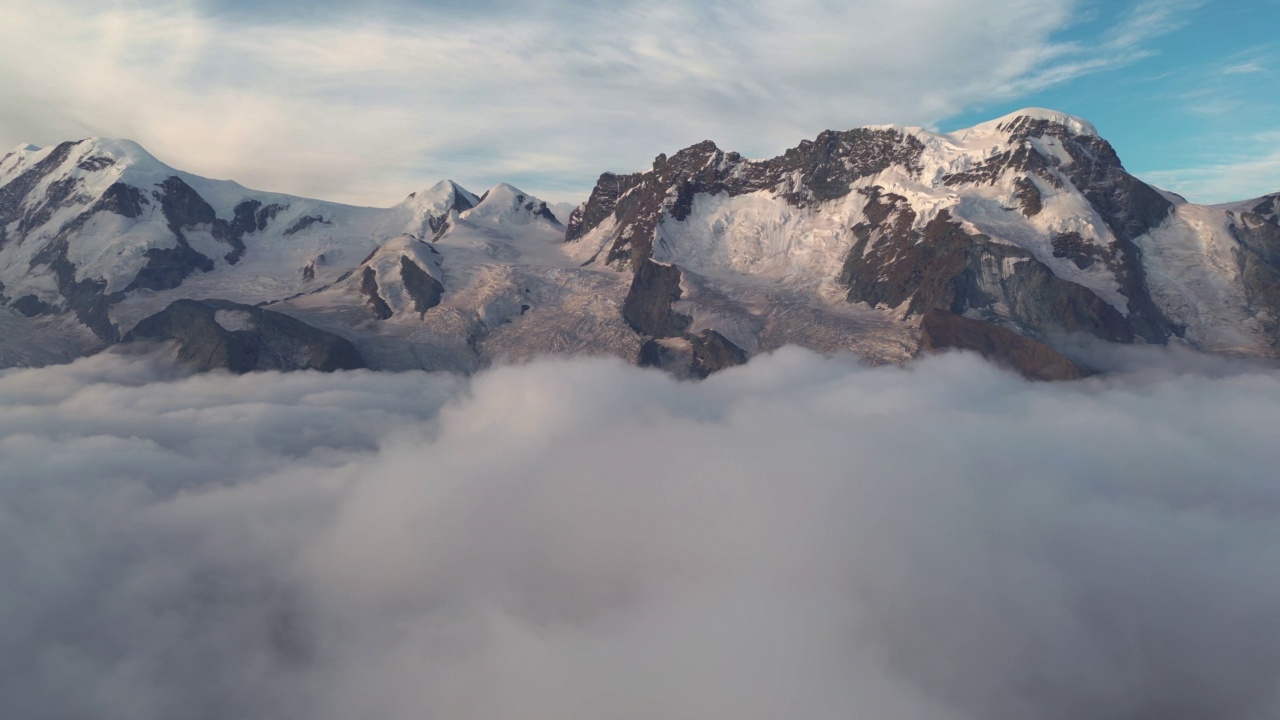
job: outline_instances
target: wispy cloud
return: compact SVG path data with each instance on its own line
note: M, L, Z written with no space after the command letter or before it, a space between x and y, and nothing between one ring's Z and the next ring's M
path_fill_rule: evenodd
M0 143L47 142L91 134L135 138L166 161L200 174L234 178L253 186L363 203L387 204L446 175L478 187L509 180L553 199L578 199L601 171L643 168L653 156L707 138L750 155L771 155L822 129L886 122L930 125L965 108L1020 95L1132 62L1148 53L1147 40L1179 26L1196 2L1143 2L1098 44L1059 41L1079 7L1077 0L1002 0L833 3L828 0L746 1L632 0L600 6L560 0L497 4L377 2L357 12L338 2L247 3L236 0L14 0L0 26Z
M479 185L507 179L554 196L584 192L601 170L644 167L654 154L708 138L750 154L772 154L823 128L882 122L928 123L999 93L1026 76L1046 73L1059 58L1053 35L1069 21L1073 0L981 0L961 6L946 0L851 4L814 0L725 2L622 2L603 7L570 2L499 3L480 12L463 4L380 3L362 15L330 4L277 3L253 10L242 3L16 0L0 28L0 142L46 142L89 134L131 137L185 169L275 189L363 202L390 203L416 187L447 175Z
M1175 191L1197 202L1222 203L1243 200L1257 196L1261 187L1266 192L1280 192L1280 131L1255 134L1242 142L1248 149L1234 153L1225 161L1208 161L1201 165L1179 168L1151 171L1142 173L1144 179L1158 186Z
M1172 33L1188 25L1191 21L1190 13L1208 4L1208 0L1141 0L1123 16L1119 24L1107 33L1105 40L1106 45L1113 49L1136 49L1152 39Z
M1256 60L1242 63L1229 65L1221 69L1221 73L1226 75L1249 74L1265 72L1269 69Z
M1135 170L1149 181L1180 193L1197 202L1221 203L1245 199L1280 190L1280 95L1269 91L1277 68L1275 42L1233 50L1214 61L1186 68L1170 78L1165 95L1156 99L1180 119L1194 124L1188 143L1175 157L1160 157L1149 160L1161 164Z

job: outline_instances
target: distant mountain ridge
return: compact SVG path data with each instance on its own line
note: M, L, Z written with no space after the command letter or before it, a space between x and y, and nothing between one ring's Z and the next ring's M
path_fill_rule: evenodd
M649 171L602 175L588 200L563 219L535 196L503 183L478 196L449 180L412 194L393 208L361 208L245 188L233 182L204 179L166 166L133 142L96 139L14 149L0 163L0 366L58 362L116 343L142 321L179 300L219 301L269 308L353 344L370 367L475 370L496 360L569 353L610 354L698 377L784 344L856 353L871 363L894 363L993 328L971 350L1044 360L1048 348L1010 350L1013 333L1040 345L1077 332L1111 342L1183 343L1212 352L1275 358L1280 337L1280 202L1275 195L1222 206L1198 206L1135 179L1090 123L1062 113L1031 108L951 134L893 125L825 132L773 159L750 160L706 142L655 159ZM938 312L978 322L961 327Z

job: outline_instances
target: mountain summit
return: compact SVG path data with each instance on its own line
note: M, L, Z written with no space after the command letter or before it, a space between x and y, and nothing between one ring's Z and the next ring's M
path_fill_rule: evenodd
M658 158L645 172L601 175L588 200L563 219L529 193L503 183L478 196L447 180L386 209L356 207L258 191L169 169L133 142L96 139L17 149L0 159L0 322L5 330L0 365L57 362L114 343L180 299L258 306L353 343L370 367L474 370L492 361L553 353L607 353L697 377L791 342L827 352L849 350L874 363L901 363L923 349L967 346L1040 377L1029 358L1063 378L1085 373L1048 347L1072 332L1115 343L1181 343L1212 352L1275 358L1280 334L1280 203L1275 195L1217 207L1196 206L1134 178L1092 124L1069 115L1035 107L949 134L893 125L824 132L772 159L751 160L707 141Z

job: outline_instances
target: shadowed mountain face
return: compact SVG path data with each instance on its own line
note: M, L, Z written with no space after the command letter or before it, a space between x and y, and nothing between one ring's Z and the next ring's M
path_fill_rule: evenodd
M361 368L365 366L360 354L348 340L310 326L287 315L222 300L178 300L164 310L139 322L126 337L126 341L172 341L176 344L178 359L200 371L225 370L240 374L257 370L317 370L325 372Z
M921 324L921 350L928 352L939 352L949 350L966 350L976 352L999 365L1015 370L1029 379L1040 380L1075 380L1086 376L1089 372L1043 343L1024 337L1002 327L966 318L938 309L932 309L924 314Z
M1232 354L1275 358L1280 331L1280 200L1273 196L1217 207L1191 206L1128 175L1112 147L1086 122L1061 113L1031 109L947 135L894 125L823 133L770 160L749 160L705 142L656 159L649 171L602 175L589 198L562 223L539 198L505 184L476 195L447 180L387 209L359 208L254 190L173 170L128 141L89 140L14 151L0 160L0 300L17 330L8 343L52 342L85 353L177 312L200 313L175 301L215 299L264 309L351 340L370 367L475 370L494 361L547 354L605 353L697 378L789 343L829 352L852 351L871 363L902 363L924 348L967 347L1027 371L1023 359L1054 377L1072 377L1080 368L1047 360L1045 341L1073 332L1111 342L1176 343Z

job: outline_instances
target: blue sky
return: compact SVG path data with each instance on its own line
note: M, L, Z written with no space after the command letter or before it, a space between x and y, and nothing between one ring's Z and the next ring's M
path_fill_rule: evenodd
M1115 147L1129 170L1154 183L1199 201L1218 202L1280 191L1280 0L1220 0L1216 1L1150 4L1170 11L1158 21L1131 61L998 102L982 103L939 123L944 130L964 127L1027 105L1050 107L1088 118ZM1139 6L1131 3L1097 2L1081 6L1077 22L1056 37L1060 41L1085 47L1105 42L1109 32L1131 20Z
M1273 37L1280 24L1280 0L616 0L606 5L575 0L497 0L487 3L429 0L109 0L8 0L0 30L0 147L92 136L131 138L173 166L255 187L361 204L388 205L445 177L478 191L505 181L554 201L581 201L601 171L643 170L653 158L707 138L751 157L770 157L823 130L889 122L953 130L1030 105L1070 111L1094 122L1136 174L1197 201L1218 202L1280 190L1280 45Z

